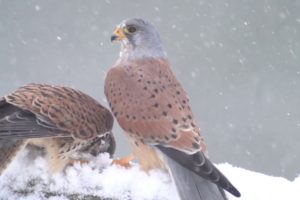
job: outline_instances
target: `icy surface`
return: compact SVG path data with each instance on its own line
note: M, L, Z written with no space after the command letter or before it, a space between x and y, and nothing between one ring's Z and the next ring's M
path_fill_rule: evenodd
M98 199L109 198L127 200L152 200L156 199L163 200L174 200L179 199L168 175L164 172L158 170L152 171L148 174L140 170L138 164L133 164L132 168L128 169L118 166L109 164L112 162L107 155L100 155L94 162L87 164L76 164L67 168L65 173L58 174L51 176L47 174L47 164L44 158L39 156L32 158L26 150L18 156L0 178L0 199L22 199L26 200L45 199L57 200L74 199ZM270 199L274 200L279 199L300 200L300 176L292 182L280 177L273 177L239 168L231 166L230 164L219 164L218 166L235 185L239 189L242 194L241 200L263 200ZM237 199L228 194L230 200Z

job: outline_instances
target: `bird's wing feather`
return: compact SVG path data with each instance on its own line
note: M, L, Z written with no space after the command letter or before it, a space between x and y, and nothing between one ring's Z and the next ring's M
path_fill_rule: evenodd
M65 134L54 125L48 122L42 121L36 116L30 112L24 111L20 109L16 110L14 106L8 104L7 108L8 107L12 107L12 112L8 114L4 117L0 119L0 138L5 139L13 139L11 138L18 139L38 138L45 137L53 137L64 136L68 135L65 132ZM2 110L0 107L0 113Z
M177 187L177 190L181 199L188 200L208 200L206 199L213 200L228 200L223 190L218 186L204 178L198 176L194 172L177 162L172 158L163 153L163 158L168 164L170 171L171 176L174 182Z
M42 84L30 84L18 89L13 93L4 97L4 100L2 98L2 106L0 106L0 117L1 115L0 131L3 138L5 134L8 135L22 137L52 137L63 136L72 137L80 139L88 139L96 137L98 133L104 133L112 129L112 116L108 110L95 101L95 100L81 92L67 87L53 86Z
M172 159L178 162L180 165L196 174L197 174L205 179L210 181L214 183L222 188L226 190L235 196L239 197L240 195L239 191L233 186L230 182L211 162L201 151L190 155L188 155L185 153L172 148L165 147L160 145L155 146L166 156L164 157L168 157L167 160Z
M189 153L193 153L201 150L205 153L206 149L205 144L200 134L200 130L196 125L189 103L189 99L182 87L173 74L168 63L164 60L153 60L139 61L128 64L124 64L111 69L107 75L105 86L105 92L113 112L122 128L127 132L132 133L132 136L145 141L151 144L162 144Z

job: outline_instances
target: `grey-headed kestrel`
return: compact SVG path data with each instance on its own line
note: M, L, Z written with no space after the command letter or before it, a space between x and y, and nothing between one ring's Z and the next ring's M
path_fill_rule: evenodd
M58 172L64 169L66 165L71 164L76 161L87 162L94 157L103 152L108 152L111 156L115 150L115 140L111 131L113 124L113 117L109 110L101 105L94 99L82 92L68 87L58 86L52 86L44 84L31 84L18 88L15 92L0 98L0 174L7 166L18 152L27 144L32 144L44 148L49 166L50 173Z
M164 168L168 170L182 200L215 200L226 199L225 190L238 197L241 196L239 192L229 181L212 163L209 159L207 154L206 145L201 135L189 103L189 98L182 86L173 73L169 62L166 55L163 50L160 38L158 33L154 26L150 23L141 19L128 19L119 24L113 34L110 40L121 42L121 48L120 55L114 66L110 69L106 77L105 86L105 93L112 111L118 122L128 137L133 148L133 153L139 160L142 168L145 170L156 168Z

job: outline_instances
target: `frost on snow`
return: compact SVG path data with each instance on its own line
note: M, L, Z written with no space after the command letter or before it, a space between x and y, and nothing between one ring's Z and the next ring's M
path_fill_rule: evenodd
M22 199L26 200L47 199L55 200L76 199L85 199L94 200L98 199L137 200L177 200L179 199L169 177L164 171L154 170L148 174L140 170L138 165L134 164L129 170L122 167L109 164L112 162L106 154L100 156L94 161L88 164L76 164L67 168L64 173L57 174L50 176L47 172L47 163L43 157L34 155L26 149L12 163L9 167L0 177L0 199ZM279 199L300 200L300 176L293 181L289 181L283 178L277 177L273 177L239 168L226 164L216 165L234 184L240 191L242 195L241 200L265 200L270 199L274 200ZM229 200L237 199L228 193Z

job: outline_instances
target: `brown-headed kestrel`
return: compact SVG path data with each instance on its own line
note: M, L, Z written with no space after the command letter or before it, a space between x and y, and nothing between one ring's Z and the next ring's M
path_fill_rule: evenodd
M225 190L238 197L241 196L239 192L229 181L212 163L208 157L205 143L201 135L189 103L189 99L184 89L173 73L169 62L166 55L163 50L160 38L158 33L154 26L150 23L141 19L129 19L122 22L115 30L111 38L112 41L121 41L121 48L120 55L114 66L108 72L105 83L105 93L112 111L118 122L127 135L133 148L133 153L139 160L142 168L145 170L156 168L164 168L168 170L176 186L181 199L186 200L220 200L226 199Z
M0 174L7 166L18 152L27 144L32 144L44 148L51 173L63 170L65 166L76 161L86 162L103 152L108 152L111 156L115 150L115 141L111 131L113 124L113 118L109 110L102 106L94 99L80 91L68 87L56 86L52 86L44 84L29 84L18 89L13 93L1 98L0 99Z

